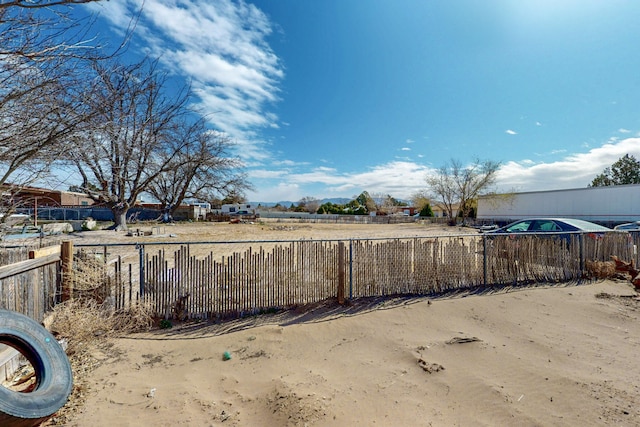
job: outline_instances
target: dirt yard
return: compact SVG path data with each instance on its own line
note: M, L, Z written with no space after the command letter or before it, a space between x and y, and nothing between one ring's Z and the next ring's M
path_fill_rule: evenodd
M79 378L86 401L65 426L141 425L174 426L495 426L640 425L640 366L637 355L640 344L640 301L628 282L606 280L577 286L560 284L487 292L478 295L357 301L345 306L328 303L293 311L258 316L222 323L194 323L117 338L93 351L96 369ZM262 222L251 224L183 224L160 227L152 236L130 236L112 231L83 232L67 236L77 242L97 243L172 240L196 241L296 239L338 239L362 237L402 237L470 233L475 230L420 224L380 225L347 225ZM133 226L146 232L151 226Z
M347 306L322 305L306 309L217 324L196 324L121 337L105 348L93 351L99 367L86 376L85 405L67 425L78 426L313 426L568 426L640 426L640 365L637 361L640 342L640 311L636 295L627 284L606 281L584 286L533 288L461 298L388 300Z
M257 222L236 224L207 222L164 224L133 224L129 226L131 233L108 230L88 231L69 234L67 237L78 243L104 243L182 241L188 242L203 241L270 240L327 239L407 237L454 234L476 233L476 229L433 224L422 222L399 224L346 224L324 223L303 223L295 220L281 221L264 219Z

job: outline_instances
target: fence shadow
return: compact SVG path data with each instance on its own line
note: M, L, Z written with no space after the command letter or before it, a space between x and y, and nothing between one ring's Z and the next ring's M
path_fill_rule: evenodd
M155 340L199 339L223 335L264 326L279 326L284 327L294 325L327 322L341 318L356 316L380 310L392 309L417 303L432 302L478 296L500 294L552 287L570 287L586 285L596 283L598 280L581 280L558 283L535 283L511 285L500 285L488 287L463 289L427 295L404 295L369 297L358 298L348 301L343 305L339 304L334 297L320 302L288 309L283 309L273 313L265 313L215 322L207 321L188 321L175 324L171 329L156 329L142 336L138 335L123 338Z

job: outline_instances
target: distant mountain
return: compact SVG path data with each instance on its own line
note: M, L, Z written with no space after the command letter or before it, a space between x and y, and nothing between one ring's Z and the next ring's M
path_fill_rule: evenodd
M281 206L287 207L287 208L291 206L292 204L297 205L297 202L288 201L268 202L255 202L251 201L250 204L267 208L273 207L279 204Z
M280 206L289 207L293 204L294 206L298 205L299 201L290 201L268 202L254 202L250 202L250 204L255 205L259 205L266 208L273 207L279 204ZM327 203L332 203L338 205L344 205L348 203L354 199L350 198L326 198L319 201L320 205ZM411 205L411 200L397 199L400 202L406 203L407 207Z
M259 205L263 207L272 207L278 204L282 206L289 207L293 204L293 205L297 206L299 201L289 201L267 202L253 202L253 201L248 203L252 204ZM352 200L354 200L350 198L327 198L320 200L320 204L328 203L329 202L335 204L346 204Z
M342 205L346 204L353 200L352 198L326 198L321 200L320 204L329 203L337 204Z
M249 204L268 208L273 207L279 204L282 206L290 207L293 202L289 201L271 202L258 202L250 201Z

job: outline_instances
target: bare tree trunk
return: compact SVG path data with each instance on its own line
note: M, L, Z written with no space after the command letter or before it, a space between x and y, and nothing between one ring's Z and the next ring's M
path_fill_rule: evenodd
M111 208L114 218L114 230L119 231L127 231L128 229L126 220L126 216L128 211L128 207L115 206Z

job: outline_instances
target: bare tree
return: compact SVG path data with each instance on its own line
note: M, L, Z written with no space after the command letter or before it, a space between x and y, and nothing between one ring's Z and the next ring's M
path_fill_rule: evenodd
M317 212L320 206L320 200L314 197L309 196L305 196L298 202L298 206L300 207L304 207L305 211L312 214Z
M242 192L251 187L244 174L240 171L241 163L239 159L230 155L229 151L233 145L231 139L226 135L219 132L207 129L203 118L192 122L184 122L182 129L176 136L180 138L173 142L178 146L177 154L173 155L174 150L168 150L162 153L163 156L174 156L164 161L169 167L157 175L150 183L146 191L162 203L165 209L171 216L184 200L192 199L205 200L214 200L235 192Z
M96 0L61 0L57 1L5 1L0 4L0 185L14 192L44 175L55 158L59 158L64 150L64 142L90 114L85 105L83 87L79 79L85 58L96 56L99 48L87 42L88 23L71 18L68 6Z
M144 60L129 67L113 62L95 64L94 92L88 102L92 110L96 112L90 126L75 136L74 141L77 145L71 156L83 180L83 186L96 201L109 207L114 214L115 228L121 230L127 229L126 218L127 212L135 203L142 192L146 191L158 176L173 166L174 160L187 143L182 137L182 125L189 112L186 106L190 93L185 87L174 96L168 96L165 91L166 75L157 72L155 61Z
M244 193L240 191L234 189L234 190L229 191L223 199L219 200L219 205L221 206L225 204L242 204L247 202L247 199Z
M61 58L83 58L89 55L95 55L100 50L95 38L89 35L92 22L90 18L79 18L70 14L74 4L95 2L100 0L65 0L55 1L13 1L0 3L0 56L7 58L18 58L39 63L50 61L57 61Z
M468 166L464 166L460 161L452 159L449 163L445 165L426 178L427 187L437 200L436 204L448 214L450 225L455 225L457 213L461 215L464 223L472 207L472 201L489 189L495 182L497 172L500 166L500 162L476 160Z
M13 93L0 101L0 184L4 184L19 173L18 182L27 183L39 176L53 160L60 157L65 147L64 142L92 113L86 107L82 85L77 83L76 76L68 69L59 69L55 68L26 68L14 73L10 88ZM55 78L50 77L55 74Z
M420 211L428 205L429 205L431 201L429 196L424 190L420 190L412 195L411 197L411 201L414 207L419 211Z
M4 0L0 5L0 9L7 9L13 7L18 7L27 9L31 9L46 8L56 6L65 5L82 4L99 1L100 0Z

